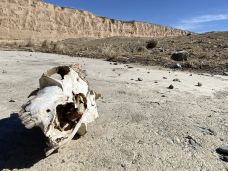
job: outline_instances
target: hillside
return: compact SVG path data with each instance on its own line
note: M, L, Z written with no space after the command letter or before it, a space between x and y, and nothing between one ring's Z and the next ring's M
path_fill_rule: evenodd
M42 40L48 39L55 40L60 40L68 38L88 37L101 38L115 36L138 37L158 37L173 36L184 35L188 32L185 31L163 26L141 22L131 21L123 21L105 18L106 17L99 17L89 12L62 7L56 6L52 4L45 3L39 0L0 0L0 40L23 40L27 39Z

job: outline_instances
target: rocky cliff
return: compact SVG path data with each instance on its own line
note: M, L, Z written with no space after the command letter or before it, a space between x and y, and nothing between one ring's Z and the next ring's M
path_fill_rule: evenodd
M176 29L148 23L132 21L122 21L100 17L96 16L90 12L61 7L46 3L40 0L0 0L0 40L9 40L38 39L42 40L46 39L57 40L68 38L87 37L92 37L99 38L115 36L140 37L155 37L174 36L183 35L187 32L180 30Z

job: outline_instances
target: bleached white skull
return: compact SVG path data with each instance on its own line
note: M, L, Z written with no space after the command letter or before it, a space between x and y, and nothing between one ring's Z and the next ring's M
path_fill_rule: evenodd
M71 66L62 66L53 68L49 70L43 74L39 81L40 85L40 88L32 92L28 97L32 97L27 103L22 106L22 110L20 111L19 116L22 122L26 128L30 129L36 126L40 127L43 132L48 139L48 150L46 151L46 155L50 154L55 150L70 140L74 137L77 132L80 135L84 135L87 130L87 123L94 121L98 116L97 108L95 100L96 96L95 92L89 90L88 84L79 65L75 65ZM56 76L61 76L61 78L56 78Z

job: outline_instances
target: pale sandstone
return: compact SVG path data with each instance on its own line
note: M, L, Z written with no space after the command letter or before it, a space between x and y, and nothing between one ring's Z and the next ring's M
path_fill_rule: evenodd
M29 39L42 40L46 39L59 40L67 38L88 37L102 38L107 37L115 36L138 37L156 37L173 36L184 35L188 32L185 31L163 26L141 22L133 21L123 21L105 18L106 17L99 17L89 12L79 10L56 6L52 4L45 3L39 0L0 0L0 40L20 40Z

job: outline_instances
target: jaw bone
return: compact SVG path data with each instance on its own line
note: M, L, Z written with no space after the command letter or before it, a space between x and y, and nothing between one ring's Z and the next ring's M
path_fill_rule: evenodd
M22 122L26 128L30 129L34 127L39 127L43 132L48 139L48 148L46 152L47 156L51 154L52 152L72 139L77 132L80 135L84 135L87 131L87 124L95 120L98 116L97 108L95 100L96 98L96 94L94 91L90 91L87 81L86 81L82 71L78 65L73 65L71 66L63 66L52 68L42 75L39 81L40 85L40 88L32 92L29 96L31 97L27 103L23 105L21 111L19 112L19 116ZM54 76L59 74L62 77L59 79L55 78Z

